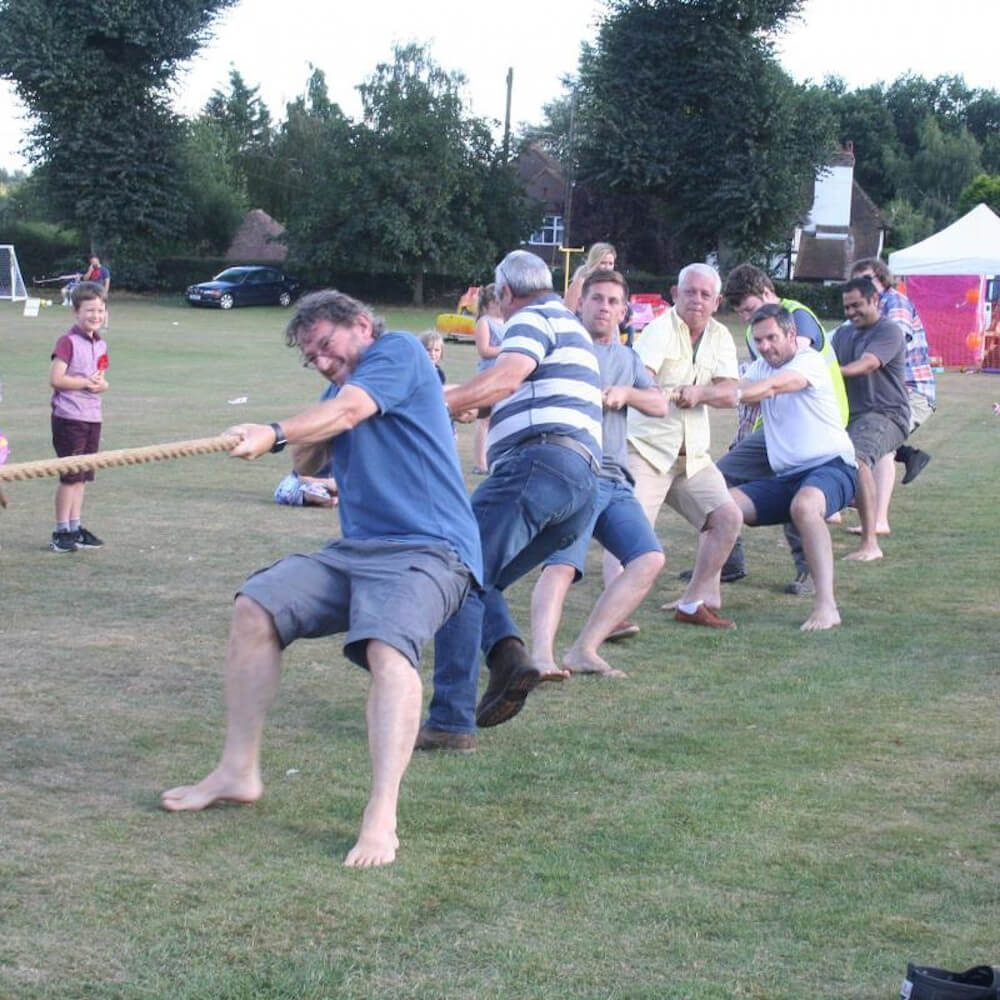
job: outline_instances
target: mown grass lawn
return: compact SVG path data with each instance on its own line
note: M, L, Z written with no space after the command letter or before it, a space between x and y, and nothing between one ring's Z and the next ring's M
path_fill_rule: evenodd
M232 592L249 572L294 549L311 549L337 528L333 513L277 507L270 496L288 461L282 455L249 464L211 456L101 472L87 494L85 523L108 542L101 552L49 554L54 479L7 485L0 538L0 996L29 1000L215 1000L355 998L893 998L909 960L955 968L1000 960L1000 762L997 519L1000 378L949 373L939 379L940 410L915 439L934 459L915 485L898 488L882 563L837 563L842 627L828 634L800 635L806 605L780 592L793 570L777 528L748 533L749 578L723 591L739 631L721 635L676 625L659 607L679 593L675 572L690 564L695 541L685 522L665 511L658 526L669 566L636 616L643 632L607 655L631 674L621 682L581 677L536 693L516 721L483 733L475 756L417 755L403 784L400 860L387 870L345 870L340 863L356 833L368 778L363 716L365 679L332 641L300 642L288 651L281 695L266 732L264 797L257 805L170 816L156 808L161 788L199 777L215 762L221 741L221 662ZM323 386L282 343L282 310L200 311L166 300L113 302L104 448L211 436L237 420L272 421L315 400ZM55 306L31 321L9 304L0 308L1 423L18 461L49 457L47 358L70 313ZM571 593L562 635L568 642L600 586L595 569ZM443 367L454 382L473 373L473 348L448 345ZM432 312L389 312L390 326L429 327ZM512 604L524 625L532 578L511 588ZM459 445L471 489L471 427L461 427ZM725 449L733 422L717 415L714 452ZM835 551L847 553L855 541L835 528Z

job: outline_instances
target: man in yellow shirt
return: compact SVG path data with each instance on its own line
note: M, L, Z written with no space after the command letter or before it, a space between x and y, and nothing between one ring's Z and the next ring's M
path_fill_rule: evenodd
M709 455L710 427L707 407L702 405L683 410L672 407L664 418L651 417L630 409L628 421L629 469L635 481L635 494L653 526L664 500L700 532L695 567L688 587L677 606L674 617L681 622L718 628L735 628L734 623L717 614L721 606L720 570L741 529L742 517L727 489L725 481ZM727 328L712 317L721 303L721 280L717 272L707 264L693 263L680 272L674 307L646 327L634 348L666 395L685 385L736 385L739 378L735 345Z

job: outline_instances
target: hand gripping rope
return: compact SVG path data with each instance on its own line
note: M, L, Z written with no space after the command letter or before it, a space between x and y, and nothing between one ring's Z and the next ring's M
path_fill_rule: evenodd
M74 473L118 466L139 464L231 450L240 440L239 436L223 434L212 438L197 439L140 447L114 450L89 454L0 466L0 483L55 476L64 473ZM0 507L7 507L7 500L0 489Z

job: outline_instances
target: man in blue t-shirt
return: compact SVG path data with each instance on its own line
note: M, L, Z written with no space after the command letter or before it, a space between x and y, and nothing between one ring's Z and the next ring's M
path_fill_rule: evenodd
M445 390L447 404L454 415L492 406L487 445L490 474L472 496L472 506L480 531L484 564L484 592L471 591L461 610L436 635L434 689L428 720L421 732L418 749L472 750L476 726L489 727L507 721L520 711L529 692L544 678L563 679L567 672L547 669L531 661L501 592L555 551L571 544L587 526L597 497L597 473L602 459L602 391L599 368L589 334L552 291L551 273L542 259L526 251L513 251L496 267L496 294L505 320L503 345L494 365L465 384ZM480 649L485 655L490 678L486 691L476 707Z
M400 782L409 760L419 726L421 686L417 670L423 645L461 605L469 589L483 579L479 534L465 490L439 380L425 350L412 334L387 332L366 306L337 291L322 291L301 299L286 332L286 342L338 389L333 397L279 423L239 425L228 431L240 440L229 454L249 460L292 444L295 470L308 476L332 453L334 475L339 487L342 537L312 555L292 555L251 576L238 593L234 607L226 667L227 735L219 765L200 783L164 791L161 802L169 811L200 810L219 800L250 802L260 797L259 749L265 714L277 691L282 650L296 639L345 633L344 654L371 673L367 713L373 785L357 842L347 855L345 865L365 867L393 862L397 850L396 807Z

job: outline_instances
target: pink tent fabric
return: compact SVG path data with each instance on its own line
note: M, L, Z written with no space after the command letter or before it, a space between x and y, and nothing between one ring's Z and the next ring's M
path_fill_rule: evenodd
M985 281L981 275L911 275L905 278L905 292L915 305L925 328L931 356L940 359L940 364L947 366L972 367L982 364L983 297Z

